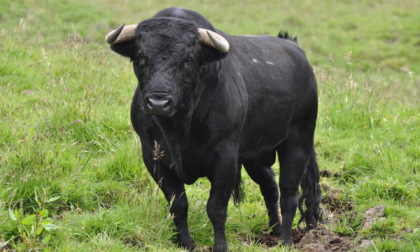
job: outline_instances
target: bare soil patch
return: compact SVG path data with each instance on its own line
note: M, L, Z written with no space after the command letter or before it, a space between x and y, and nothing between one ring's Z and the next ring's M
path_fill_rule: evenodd
M321 224L315 229L311 230L297 229L293 229L293 234L292 241L295 247L301 251L310 252L327 252L356 251L361 249L354 237L346 236L341 236L327 229L327 227ZM322 187L324 190L323 198L321 204L325 212L324 221L333 224L340 220L344 215L353 214L353 207L351 202L340 198L340 192L332 189L323 183ZM267 247L273 247L278 246L278 238L272 236L268 233L264 233L259 237L257 239L259 243ZM340 175L327 170L320 172L320 176L334 179L340 177Z
M306 231L295 229L293 229L293 236L292 240L295 247L302 251L309 252L328 252L332 251L336 252L353 251L357 250L355 245L349 241L352 239L349 237L342 237L325 228L324 226L321 226L316 229ZM278 237L273 236L265 232L259 237L257 239L260 244L267 247L275 247L279 245L279 241Z

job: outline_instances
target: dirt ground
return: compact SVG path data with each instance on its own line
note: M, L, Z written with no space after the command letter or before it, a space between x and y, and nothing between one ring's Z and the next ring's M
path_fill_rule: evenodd
M322 202L321 201L325 216L325 221L328 225L320 224L317 229L306 231L305 230L293 229L293 236L292 241L295 247L301 251L308 252L326 252L363 251L363 248L370 245L372 241L356 239L355 237L347 236L341 236L332 232L331 227L345 215L352 214L353 207L350 201L344 201L339 198L340 192L333 190L324 184L322 187L324 192ZM384 206L377 206L365 212L364 226L368 227L370 225L383 215ZM263 233L258 239L260 244L269 248L278 246L278 238L272 236L268 233ZM321 172L320 175L324 177L338 178L340 175L326 170Z
M293 242L296 247L301 251L310 252L326 252L332 251L336 252L347 251L353 251L357 250L357 246L350 242L350 237L341 237L328 230L321 226L316 229L312 230L308 232L304 232L294 229L293 232ZM272 236L268 233L264 233L259 239L259 243L264 245L267 247L273 247L278 246L278 238Z

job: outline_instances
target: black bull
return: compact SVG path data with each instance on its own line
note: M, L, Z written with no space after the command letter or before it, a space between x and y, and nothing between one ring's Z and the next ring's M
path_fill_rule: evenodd
M317 115L317 87L313 71L297 41L284 34L278 37L264 36L232 36L216 29L206 19L196 12L177 8L169 8L131 28L120 29L107 37L113 51L131 59L138 82L131 108L131 118L133 126L141 139L143 158L147 168L171 205L170 209L178 232L178 242L183 247L191 250L195 247L187 226L188 204L184 184L192 184L200 177L207 177L211 183L210 196L207 205L207 212L214 228L214 251L226 251L228 247L226 242L225 229L228 202L232 194L237 201L241 197L241 165L259 186L265 201L272 235L277 235L284 244L291 244L292 222L298 207L308 228L315 228L320 218L321 212L319 206L321 194L313 141ZM280 163L280 195L271 167L274 163L276 152ZM205 42L199 28L218 33ZM217 45L217 34L221 35L221 47ZM279 197L282 220L280 222L278 210ZM299 185L303 191L299 198Z

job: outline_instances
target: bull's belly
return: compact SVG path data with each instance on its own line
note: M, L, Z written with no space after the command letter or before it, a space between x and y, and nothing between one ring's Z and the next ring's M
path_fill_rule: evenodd
M243 135L241 139L239 151L239 158L242 159L256 158L263 154L273 150L282 142L287 135L289 124L287 120L284 121L284 123L271 124L266 121L268 123L263 123L253 124L248 127Z
M282 134L284 135L274 137L273 139L268 139L265 137L257 137L257 136L252 139L248 139L246 143L245 143L240 146L239 155L239 159L249 159L256 158L274 149L282 142L286 135L287 134Z

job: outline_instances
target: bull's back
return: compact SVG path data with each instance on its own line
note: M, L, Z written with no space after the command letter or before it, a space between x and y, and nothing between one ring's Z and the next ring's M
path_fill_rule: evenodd
M305 107L313 106L315 101L305 100L309 93L317 92L310 80L313 73L304 53L294 41L267 36L242 36L234 38L240 42L232 46L232 53L238 66L237 73L247 91L248 98L247 105L247 114L241 138L240 154L242 158L252 157L272 149L279 144L286 135L289 127L304 113Z

